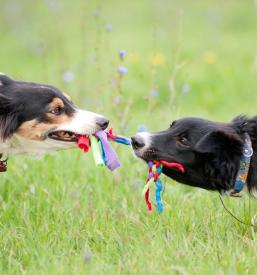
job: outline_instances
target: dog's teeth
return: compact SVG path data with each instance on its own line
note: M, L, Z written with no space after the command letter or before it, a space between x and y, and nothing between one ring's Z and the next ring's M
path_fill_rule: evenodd
M77 138L77 134L74 133L69 131L57 131L53 133L52 132L51 136L64 141L75 141Z

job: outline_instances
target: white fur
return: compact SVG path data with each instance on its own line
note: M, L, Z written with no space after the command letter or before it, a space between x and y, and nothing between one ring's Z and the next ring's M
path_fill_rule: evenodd
M47 153L64 149L68 149L76 146L76 142L68 142L60 141L48 138L42 141L38 140L29 140L15 133L12 137L3 143L0 143L0 153L4 155L4 156L22 154L27 154L35 156L40 156ZM69 131L73 132L77 134L86 135L91 135L100 130L100 127L96 123L98 118L103 117L100 115L95 113L77 109L74 115L72 120L68 123L60 125L59 127L54 129L56 131Z
M245 186L243 190L242 189L242 193L241 191L238 195L239 197L241 193L242 194L243 191L247 192L251 194L252 196L257 198L257 189L255 187L253 188L249 191L246 184L245 185ZM225 196L230 196L234 193L234 189L229 189L231 190L222 191L221 194ZM234 195L237 196L237 194Z
M136 156L141 157L145 151L146 150L151 146L151 134L147 132L141 132L136 134L136 137L139 136L143 139L145 145L143 145L145 146L135 150L135 152Z
M228 190L222 190L221 193L222 196L230 196L234 193L234 189L230 189Z
M74 115L74 117L70 122L63 125L60 125L57 129L56 127L56 131L69 131L73 132L77 134L89 135L93 134L97 131L100 130L98 125L96 124L97 120L97 118L101 118L102 116L95 113L83 110L77 109Z
M24 138L17 134L14 134L11 139L0 145L0 152L3 153L4 157L12 155L27 154L33 156L41 156L45 154L63 149L66 149L74 147L74 143L72 142L66 142L58 141L48 138L42 141L33 140L29 140Z
M150 147L151 143L151 134L147 132L139 132L141 133L137 133L136 135L141 137L142 138L143 138L145 145L143 148L146 149Z

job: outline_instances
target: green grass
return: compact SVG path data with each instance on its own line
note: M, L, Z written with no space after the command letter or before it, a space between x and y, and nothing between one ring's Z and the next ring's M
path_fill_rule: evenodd
M128 136L133 135L141 124L146 125L150 131L166 128L173 119L183 116L201 116L216 120L228 121L238 114L256 115L257 98L256 3L250 0L226 1L166 1L162 0L102 1L51 1L1 0L0 23L0 70L20 79L53 84L72 95L75 103L81 107L103 113L111 119L111 124L118 132ZM257 236L255 231L238 223L225 213L219 201L218 194L183 186L165 178L166 187L164 196L165 210L162 216L155 212L148 214L141 194L147 170L144 164L135 158L128 147L115 146L123 165L119 171L112 174L108 171L95 168L91 154L85 155L75 149L37 160L21 156L9 159L9 173L1 174L0 191L0 274L257 274ZM226 198L226 204L239 217L248 223L257 211L257 202L246 197L240 200ZM157 52L164 57L165 63L153 67L149 62L150 54ZM61 79L64 71L73 71L75 80L67 84ZM122 80L118 79L117 70L118 65L127 66L129 70ZM118 52L122 48L128 52L124 62L119 61ZM157 99L151 96L152 88L157 88L159 92ZM105 25L112 23L112 31L106 31ZM56 9L48 4L57 3ZM118 95L121 101L115 104ZM117 87L121 85L121 95Z

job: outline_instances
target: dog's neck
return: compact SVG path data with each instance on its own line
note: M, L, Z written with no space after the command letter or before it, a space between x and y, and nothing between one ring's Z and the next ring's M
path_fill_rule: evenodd
M4 142L0 142L0 154L2 154L2 160L5 159L10 156L24 154L36 157L41 157L47 153L50 154L54 153L56 151L73 148L73 147L77 145L73 143L65 143L57 142L49 138L43 141L37 140L28 140L20 136L20 135L15 134Z
M0 142L0 154L2 155L1 159L5 159L10 156L23 154L27 154L35 156L41 156L48 152L47 147L45 148L41 148L42 146L39 141L29 141L23 138L18 135L14 134L11 138L3 142ZM41 146L38 145L40 144Z

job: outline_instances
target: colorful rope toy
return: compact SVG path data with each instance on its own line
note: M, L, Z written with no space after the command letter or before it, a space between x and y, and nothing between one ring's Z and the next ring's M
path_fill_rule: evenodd
M148 162L149 171L145 186L143 190L143 196L144 194L146 204L148 208L148 211L151 212L152 210L152 204L149 199L150 195L150 187L152 183L155 183L156 188L155 193L156 202L157 206L157 210L160 214L163 210L163 205L161 197L161 193L163 190L163 185L161 179L159 178L162 172L163 165L164 166L170 168L175 168L179 170L179 171L183 173L185 172L184 168L181 164L173 162L171 163L161 160L159 161L152 161Z
M119 167L121 165L115 152L112 148L108 141L109 140L122 144L126 145L130 145L131 144L130 139L121 136L115 135L113 133L112 129L110 129L109 132L102 131L98 131L94 136L90 136L90 139L88 136L84 136L82 135L78 137L78 147L84 151L85 153L89 151L91 145L92 148L93 156L97 167L107 166L111 171L113 171Z

